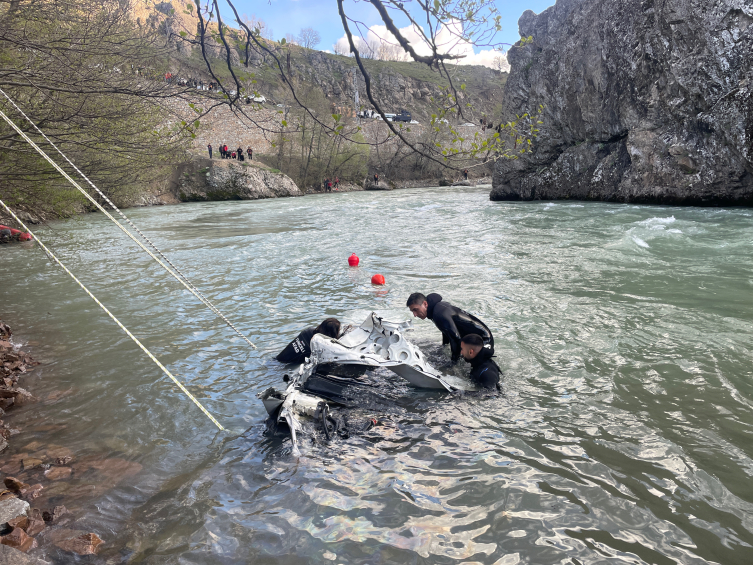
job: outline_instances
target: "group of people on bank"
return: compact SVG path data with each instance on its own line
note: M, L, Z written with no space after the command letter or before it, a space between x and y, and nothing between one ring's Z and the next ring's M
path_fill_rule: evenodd
M495 389L499 387L500 369L492 358L494 354L494 342L492 334L488 327L478 318L442 299L441 295L433 292L427 296L421 293L413 293L408 298L406 305L416 318L431 320L442 334L443 345L450 344L451 361L454 365L462 356L471 366L469 377L477 386L489 389ZM341 324L336 318L327 318L318 326L305 329L275 358L282 363L301 363L311 355L310 343L314 335L321 334L333 338L340 338Z
M247 157L249 161L253 159L253 150L249 145L245 151L245 157L243 148L240 146L236 149L229 149L226 144L220 144L220 148L219 150L221 159L236 159L243 162ZM207 147L209 158L212 159L213 155L213 148L210 142Z

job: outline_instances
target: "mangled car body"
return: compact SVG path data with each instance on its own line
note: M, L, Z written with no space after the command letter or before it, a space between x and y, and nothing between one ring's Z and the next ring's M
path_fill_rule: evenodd
M320 419L327 434L328 426L329 403L343 405L341 391L347 387L359 386L366 387L372 386L365 374L369 369L386 368L398 375L417 388L450 391L471 391L477 388L468 380L450 375L444 375L431 366L420 349L406 339L403 334L412 329L412 322L391 322L371 313L360 326L348 329L345 333L336 339L317 334L311 340L311 355L289 379L287 388L283 391L268 389L258 395L270 416L289 428L293 445L294 455L298 453L297 436L303 429L302 418Z

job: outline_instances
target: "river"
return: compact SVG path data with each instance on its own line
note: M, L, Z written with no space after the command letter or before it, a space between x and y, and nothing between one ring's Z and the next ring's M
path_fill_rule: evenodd
M753 558L753 300L753 217L750 209L686 208L567 202L490 203L487 189L442 188L322 195L251 202L217 202L128 210L129 215L259 348L253 351L98 213L38 230L66 265L170 368L229 431L222 434L67 276L27 243L0 248L0 314L42 364L23 382L42 402L15 410L11 421L22 429L0 461L41 450L72 453L72 478L45 483L44 504L64 503L78 517L77 528L96 532L106 543L91 563L260 564L574 564L616 563L749 564ZM412 389L395 376L379 375L390 401L373 411L386 425L332 443L307 441L296 459L286 438L269 432L257 391L280 386L285 367L272 359L301 329L331 315L358 324L372 311L398 321L410 317L404 301L413 291L436 292L484 320L493 330L504 392L496 399L469 398ZM416 321L412 338L441 366L447 354L431 321ZM46 557L67 564L71 555L46 547ZM358 270L346 266L351 251L362 257ZM384 274L386 287L371 287L370 275Z

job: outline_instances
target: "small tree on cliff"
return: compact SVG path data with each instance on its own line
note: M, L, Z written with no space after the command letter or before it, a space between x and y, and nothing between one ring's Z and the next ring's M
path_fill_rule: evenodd
M317 31L310 27L301 29L297 39L299 45L308 49L312 49L316 47L321 41L320 35Z

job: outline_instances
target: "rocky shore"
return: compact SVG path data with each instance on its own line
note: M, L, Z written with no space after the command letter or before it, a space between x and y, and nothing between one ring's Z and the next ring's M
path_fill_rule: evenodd
M164 190L142 198L134 205L141 206L173 204L185 202L236 200L250 200L301 196L325 192L323 185L309 186L304 190L298 187L290 177L257 161L243 161L212 159L194 156L192 160L177 167ZM491 177L481 177L467 181L449 180L445 178L434 178L415 180L384 179L375 185L371 179L366 179L360 184L343 181L332 192L349 192L367 190L380 190L385 191L404 188L418 188L438 186L474 186L478 184L491 184Z
M8 456L9 441L21 431L0 419L0 475L3 481L0 491L0 562L4 565L33 565L47 563L25 554L41 546L51 546L70 554L87 555L97 553L103 541L94 533L72 528L76 518L63 504L52 503L50 498L44 496L46 487L54 482L69 479L74 472L71 462L75 458L67 448L34 442L25 446L25 450ZM17 385L21 376L38 363L11 342L12 332L8 325L0 320L0 417L5 417L5 412L38 401L28 391Z

